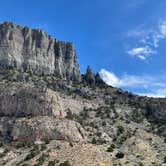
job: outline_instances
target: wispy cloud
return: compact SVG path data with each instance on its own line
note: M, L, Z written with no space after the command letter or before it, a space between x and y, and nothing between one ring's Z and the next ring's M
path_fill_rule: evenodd
M146 3L148 0L128 0L127 3L127 7L132 8L139 7Z
M137 93L138 95L152 97L157 97L155 98L159 97L164 98L166 97L166 88L164 89L160 89L152 90L151 92L147 93Z
M131 75L125 74L120 77L119 77L115 74L112 72L105 69L101 69L100 72L100 74L103 80L109 85L130 90L131 88L134 89L135 89L135 93L142 95L154 97L165 97L166 95L166 77L160 78L155 76L141 75L142 76L136 75ZM140 94L140 90L144 92Z
M144 60L149 56L153 54L156 54L157 52L153 50L148 46L143 46L145 47L140 47L134 48L132 49L127 52L129 55L135 56L141 59L142 60Z
M135 30L133 30L127 33L127 37L131 38L135 38L137 42L136 43L136 47L132 47L128 50L126 51L128 55L134 56L142 60L145 60L152 55L157 54L157 48L159 47L160 41L166 39L166 20L161 20L155 28L147 29L139 28Z

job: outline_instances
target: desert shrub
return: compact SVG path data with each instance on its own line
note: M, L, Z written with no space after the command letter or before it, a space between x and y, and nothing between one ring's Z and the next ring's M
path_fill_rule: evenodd
M107 152L113 152L115 148L115 146L116 145L112 144L108 147Z
M134 110L133 110L131 114L132 120L138 123L141 123L145 117L145 115L142 111L141 113L141 110L136 109Z
M24 147L31 147L33 145L31 143L27 142L18 142L16 145L17 150L18 149Z
M117 152L116 156L115 154L116 158L123 158L124 157L124 153L119 151L120 152Z
M119 135L123 133L125 131L123 126L117 126L117 134Z
M32 152L26 156L25 161L28 160L29 160L35 157L37 155L33 152Z
M107 152L113 152L114 150L110 145L107 150Z
M109 145L114 149L117 147L113 144Z
M18 149L22 147L25 147L26 146L24 142L20 142L16 144L16 148Z
M30 166L28 163L24 163L20 166Z
M164 138L164 143L166 143L166 138Z
M46 150L44 149L48 149L47 148L45 144L42 144L41 147L41 151Z
M1 143L0 141L0 147L4 146L3 145L2 141Z
M69 109L67 110L67 114L66 118L72 120L74 120L80 123L82 126L83 128L85 125L85 120L86 118L85 113L80 113L80 115L78 115L74 113ZM86 111L85 110L85 112L86 112Z
M106 144L107 141L105 139L101 138L100 137L97 141L97 144L102 145L102 144Z
M44 162L48 156L47 154L42 154L38 160L38 164L37 162L34 166L39 166L43 165Z
M66 161L64 162L59 164L59 166L70 166L72 165L68 162L70 161Z
M29 160L35 157L35 156L39 154L40 150L39 151L39 146L37 145L36 144L27 156L26 156L24 160L27 161L25 160Z
M139 161L138 166L144 166L144 165L141 161L140 163Z
M49 161L48 166L55 166L56 162L54 159L53 161Z
M73 147L74 146L72 142L69 143L70 147Z
M67 111L67 116L65 117L71 120L75 120L76 119L76 115L69 109Z
M93 137L92 140L92 144L97 144L97 142L96 138Z
M5 155L5 153L1 153L0 156L0 158L3 158Z
M166 163L166 155L164 158L164 163Z

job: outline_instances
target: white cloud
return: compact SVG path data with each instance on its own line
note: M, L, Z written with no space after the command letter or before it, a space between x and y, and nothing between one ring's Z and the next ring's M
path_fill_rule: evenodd
M148 93L138 93L138 95L145 96L159 98L157 97L165 98L166 96L166 89L155 89L157 90L152 90L152 92Z
M160 34L164 37L166 37L166 21L165 20L159 23L159 30Z
M149 82L152 80L150 77L145 77L145 76L143 77L132 75L125 74L121 77L116 76L114 73L104 69L101 69L100 72L100 74L103 80L109 85L115 86L118 87L137 87L141 85L141 86L146 87L147 87Z
M112 72L109 71L105 69L101 69L99 73L103 80L109 85L121 88L124 88L129 90L132 89L130 88L135 89L135 93L139 94L140 95L148 96L153 97L165 97L166 95L166 83L165 83L166 78L159 78L154 76L154 77L149 76L145 75L142 76L132 75L125 74L120 77L119 77ZM138 93L136 92L140 90L140 89L147 92L146 93L142 93L138 92Z
M142 27L137 28L139 29L133 30L127 33L127 37L137 38L137 42L136 45L138 46L130 48L127 52L128 54L136 57L142 60L144 60L148 58L148 57L152 55L157 54L157 48L159 47L160 41L166 39L166 20L162 20L164 21L160 21L156 27L156 28L147 29L143 29Z
M127 53L130 55L135 56L141 59L142 60L144 60L148 57L153 54L156 54L156 51L152 50L149 46L144 46L146 47L140 47L134 48L128 51Z
M127 7L130 8L134 8L139 7L146 3L148 0L128 0L127 3Z
M119 86L121 81L115 74L104 69L101 69L100 72L99 72L103 80L109 85L115 86Z

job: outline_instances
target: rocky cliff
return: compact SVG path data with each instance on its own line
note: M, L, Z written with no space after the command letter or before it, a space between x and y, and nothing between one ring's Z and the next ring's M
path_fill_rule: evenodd
M5 22L0 25L0 68L9 67L14 67L20 70L25 71L31 72L37 74L49 75L52 74L65 79L74 80L80 80L81 77L75 49L72 43L68 42L63 42L55 39L43 31L39 29L33 29L26 27L21 26L14 23L9 22Z

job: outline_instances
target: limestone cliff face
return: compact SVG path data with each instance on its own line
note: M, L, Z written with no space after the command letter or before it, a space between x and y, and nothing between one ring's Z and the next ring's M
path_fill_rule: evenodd
M54 74L61 77L61 78L73 80L80 80L81 76L78 63L75 49L72 43L68 42L63 42L55 39L43 31L38 29L32 29L25 27L9 22L5 22L0 25L0 67L12 66L20 70L27 71L37 74Z
M41 90L31 86L24 87L20 85L19 87L13 87L12 85L8 86L4 86L0 85L0 116L18 117L37 116L46 116L63 117L66 115L64 111L63 106L57 93L50 90L44 91L46 92L42 91Z

